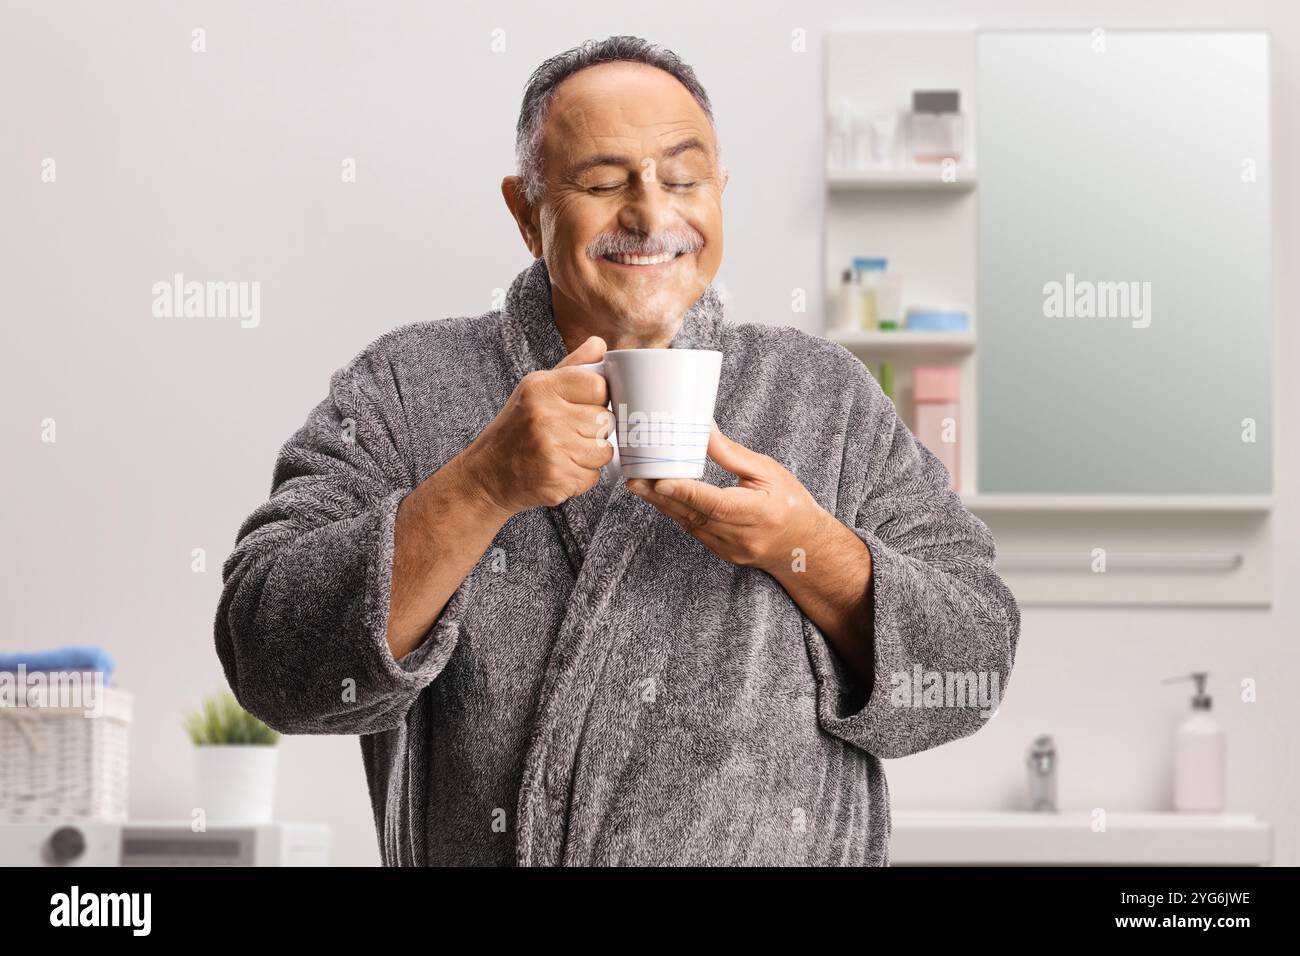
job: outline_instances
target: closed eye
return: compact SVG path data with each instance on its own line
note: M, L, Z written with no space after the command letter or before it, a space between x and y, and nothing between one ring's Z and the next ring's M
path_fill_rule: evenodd
M623 183L588 187L587 191L594 194L603 195L611 194L616 191L622 188L624 184ZM688 190L698 186L698 181L676 183L672 182L668 182L662 183L665 187L675 190Z

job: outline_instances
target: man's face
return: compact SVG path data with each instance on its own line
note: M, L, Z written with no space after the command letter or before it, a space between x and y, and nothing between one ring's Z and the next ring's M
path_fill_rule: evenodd
M541 152L547 192L539 205L530 212L555 291L578 308L597 329L607 329L611 335L650 335L674 328L715 277L723 254L721 198L727 175L718 162L715 137L709 119L685 87L667 73L640 63L611 63L585 69L560 84L546 119Z

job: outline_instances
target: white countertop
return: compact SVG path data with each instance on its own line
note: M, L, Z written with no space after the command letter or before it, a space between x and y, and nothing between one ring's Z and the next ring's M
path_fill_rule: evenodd
M1059 813L924 811L895 811L893 817L891 864L1088 865L1263 865L1273 862L1273 827L1249 815L1118 812L1105 814L1103 827L1096 825L1091 811L1064 811Z

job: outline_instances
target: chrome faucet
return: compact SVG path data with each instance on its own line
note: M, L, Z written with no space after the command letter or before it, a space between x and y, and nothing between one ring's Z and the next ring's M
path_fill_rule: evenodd
M1028 772L1029 808L1032 812L1057 812L1057 752L1053 738L1049 735L1041 735L1034 740L1028 753L1026 763Z

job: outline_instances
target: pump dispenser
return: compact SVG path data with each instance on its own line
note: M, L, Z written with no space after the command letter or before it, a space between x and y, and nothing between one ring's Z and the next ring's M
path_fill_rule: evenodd
M1191 813L1217 813L1223 811L1226 801L1226 738L1223 729L1211 714L1212 700L1206 692L1208 672L1194 672L1185 676L1167 679L1165 684L1191 680L1196 683L1196 692L1191 701L1192 713L1177 729L1175 742L1174 805L1176 811Z

